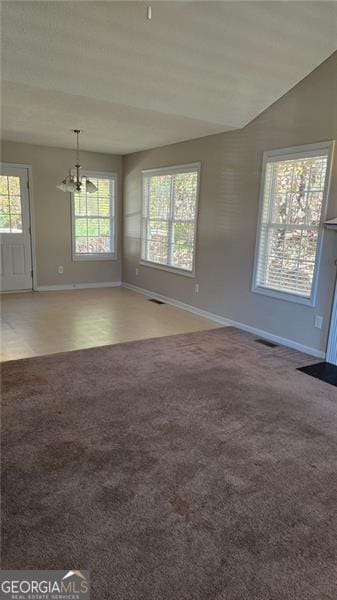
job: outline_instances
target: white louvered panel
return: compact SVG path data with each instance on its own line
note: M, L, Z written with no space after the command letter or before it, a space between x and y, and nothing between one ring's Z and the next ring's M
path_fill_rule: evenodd
M115 217L116 211L116 176L113 174L86 172L85 175L88 176L97 189L94 193L87 192L86 187L82 186L81 190L73 195L72 200L72 217L73 227L72 236L73 254L76 260L85 259L109 258L115 256L116 250L116 221Z
M285 156L276 161L272 156L265 166L264 187L259 229L259 239L255 270L255 287L284 292L310 299L312 292L320 230L328 157L328 150L325 155L309 156L306 151L303 156Z
M143 261L188 272L193 272L195 245L199 169L198 165L165 168L143 173L143 196L141 257Z

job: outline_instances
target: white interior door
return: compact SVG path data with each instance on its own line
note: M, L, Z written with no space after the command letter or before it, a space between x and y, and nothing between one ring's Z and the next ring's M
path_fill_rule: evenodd
M0 225L1 275L1 291L11 291L32 289L32 267L30 217L29 203L28 174L27 168L7 165L2 162L0 178Z

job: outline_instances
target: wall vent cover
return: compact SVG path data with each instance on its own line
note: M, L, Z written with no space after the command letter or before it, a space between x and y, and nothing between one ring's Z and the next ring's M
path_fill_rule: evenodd
M258 343L259 343L270 348L274 348L278 346L278 344L271 342L267 340L261 338L257 338L255 341Z
M151 298L150 297L149 301L157 304L165 304L165 302L155 299Z

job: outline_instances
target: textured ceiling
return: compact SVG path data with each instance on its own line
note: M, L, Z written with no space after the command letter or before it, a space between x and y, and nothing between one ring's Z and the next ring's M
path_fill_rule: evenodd
M146 21L146 3L142 2L14 1L2 3L2 123L4 139L73 148L74 140L70 130L77 128L85 130L81 140L83 149L122 154L241 127L255 117L315 68L337 48L337 2L239 2L152 2L153 21Z

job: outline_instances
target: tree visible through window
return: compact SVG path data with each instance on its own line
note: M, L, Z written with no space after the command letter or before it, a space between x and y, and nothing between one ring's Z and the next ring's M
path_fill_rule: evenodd
M80 192L74 194L73 203L73 255L80 257L107 257L115 254L115 190L116 184L114 176L104 177L95 177L90 174L90 179L97 188L97 192L91 193L87 193L84 185Z
M302 153L298 152L277 158L277 151L270 153L265 165L263 203L260 224L255 286L262 288L310 299L312 296L322 222L323 209L325 201L327 172L329 149L308 152L304 149Z
M197 214L197 206L199 166L192 166L186 167L177 167L143 173L143 211L142 234L142 249L141 258L146 261L157 264L192 273L194 267L195 237Z
M20 177L14 176L0 175L0 233L22 233L22 211L21 200Z

